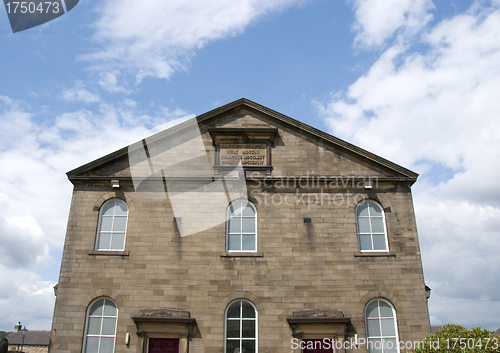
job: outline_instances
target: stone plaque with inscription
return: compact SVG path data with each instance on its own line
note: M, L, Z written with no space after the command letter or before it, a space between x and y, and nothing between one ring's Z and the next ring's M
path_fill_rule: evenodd
M267 154L267 145L263 143L221 143L219 146L219 157L220 155L219 164L221 166L237 166L239 161L241 158L242 166L249 166L256 167L268 165Z

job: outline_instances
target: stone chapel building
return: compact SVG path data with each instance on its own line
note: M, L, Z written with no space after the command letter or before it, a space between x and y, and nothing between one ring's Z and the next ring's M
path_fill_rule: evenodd
M409 343L421 340L431 332L420 251L411 192L418 174L362 149L247 99L241 99L206 113L68 172L68 177L74 186L52 326L50 353L196 353L367 352L394 353L406 351Z

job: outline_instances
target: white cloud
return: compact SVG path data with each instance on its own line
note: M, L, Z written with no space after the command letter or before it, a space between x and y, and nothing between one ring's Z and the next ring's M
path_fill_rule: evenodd
M224 0L207 1L201 0L188 1L180 0L163 1L159 0L140 2L129 0L107 0L99 4L100 17L95 26L97 30L94 39L103 46L101 50L83 56L82 58L94 61L101 70L109 65L131 70L139 81L146 76L169 78L175 70L185 70L189 65L189 60L196 51L211 41L241 34L246 26L265 15L282 9L293 4L303 2L303 0L244 0L240 1Z
M132 93L131 89L126 88L127 84L125 82L119 83L118 77L122 74L119 70L114 70L112 71L107 71L99 73L100 78L98 82L101 87L107 91L113 93L123 93L127 94Z
M62 93L62 98L67 101L73 102L77 102L92 103L100 101L99 95L91 92L85 89L85 86L81 80L77 80L72 88L65 88Z
M500 178L500 170L497 166L500 156L500 125L498 118L500 103L497 92L500 85L500 11L498 2L488 8L478 1L467 12L443 21L416 36L412 33L401 33L404 38L386 49L369 70L344 92L334 92L326 103L315 103L321 116L325 119L332 133L371 151L412 169L425 172L413 188L426 280L434 290L431 302L461 302L465 300L498 299L500 272L498 268L500 240L500 192L497 182ZM478 303L459 310L452 306L431 306L431 315L439 322L469 323L494 328L494 312L500 312L499 304L490 304L490 316L483 316L489 311ZM379 29L375 23L374 36L362 40L367 44L379 44L390 32L384 24ZM435 177L443 167L451 172L450 176L436 184ZM429 47L425 51L415 52L407 49L416 43ZM413 26L405 24L392 24L392 28ZM367 18L377 16L375 10ZM405 16L404 21L408 22L412 18Z
M355 12L356 21L353 27L357 34L355 40L355 44L362 46L371 47L379 46L385 43L387 39L394 35L398 30L403 32L405 35L414 34L421 30L432 19L432 15L428 12L435 7L431 0L353 0L353 5Z
M500 290L500 268L496 265L500 260L497 249L500 248L500 208L492 206L472 204L466 200L460 201L442 196L441 188L432 186L425 182L419 182L414 188L416 214L418 219L420 243L427 283L433 290L429 304L431 313L441 322L462 324L466 323L470 326L481 326L497 330L499 315L492 315L493 311L500 313L500 302L481 302L481 300L499 299L498 294Z
M440 24L426 36L426 42L432 48L426 53L407 52L400 46L396 45L388 49L364 76L351 85L346 93L335 93L327 104L317 104L321 115L325 117L333 132L340 136L409 166L416 165L422 160L430 160L458 170L477 164L477 157L493 160L498 157L500 126L497 122L497 112L500 106L496 93L500 78L500 11L489 12L485 9L488 15L471 13L457 16Z
M17 137L30 129L30 119L32 114L26 112L22 109L23 103L4 96L0 96L0 107L4 107L3 111L0 110L0 131L5 132L0 135L0 152L10 146L17 145L18 141Z
M53 288L56 282L44 281L37 275L30 271L0 265L0 279L2 283L0 287L0 307L2 307L0 314L0 318L2 322L1 329L8 331L14 331L14 325L19 321L30 330L50 330L55 299Z
M0 242L2 246L0 249L0 264L16 268L40 268L45 267L50 259L49 254L49 248L48 244L44 239L44 235L43 231L35 219L30 214L23 217L13 217L7 220L0 214Z

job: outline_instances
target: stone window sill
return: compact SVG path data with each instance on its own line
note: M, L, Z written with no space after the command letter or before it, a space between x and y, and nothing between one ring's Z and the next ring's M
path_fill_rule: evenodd
M396 254L393 252L355 252L354 255L356 257L396 257Z
M130 252L131 251L116 251L98 250L93 250L88 252L88 255L103 256L129 256Z
M262 252L222 252L220 256L223 257L232 257L230 258L239 257L263 257L263 256Z

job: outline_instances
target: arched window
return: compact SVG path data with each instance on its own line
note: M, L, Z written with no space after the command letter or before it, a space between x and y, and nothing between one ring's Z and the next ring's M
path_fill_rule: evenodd
M257 251L257 213L254 205L246 201L237 201L229 205L227 213L227 225L226 248L228 252L236 251L243 252L253 252Z
M99 216L99 221L98 234L96 244L96 250L124 250L128 213L128 208L124 201L113 199L104 204L101 208Z
M360 251L388 251L388 245L385 221L384 213L382 207L378 204L372 201L364 201L357 206L356 210L357 224L359 247Z
M225 321L225 353L255 353L258 351L257 344L257 310L250 302L243 300L239 300L230 304L226 310Z
M86 319L85 340L83 353L113 353L114 351L118 311L116 304L110 298L100 298L91 304L88 309Z
M375 299L368 303L365 312L365 319L368 348L368 353L398 353L399 349L396 314L394 309L390 303L382 299Z

